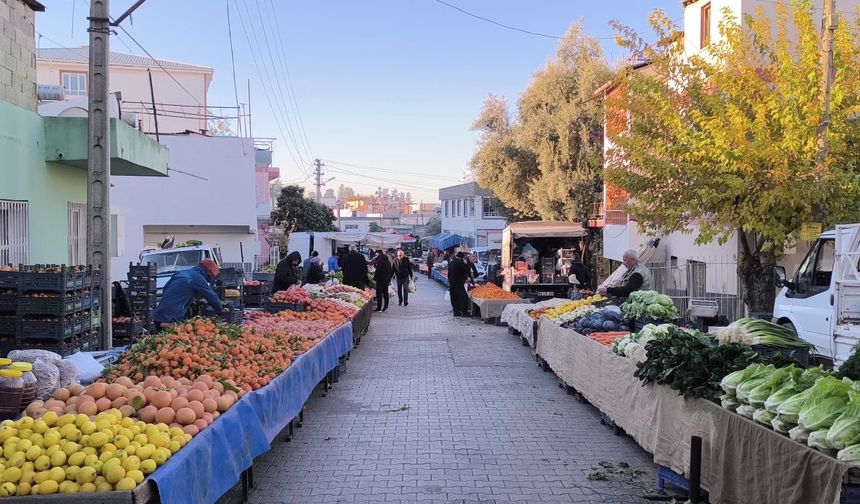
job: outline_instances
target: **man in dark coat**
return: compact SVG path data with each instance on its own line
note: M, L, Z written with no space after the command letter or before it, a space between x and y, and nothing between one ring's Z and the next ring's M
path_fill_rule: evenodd
M466 293L465 284L469 276L469 269L464 260L466 255L462 252L458 252L451 260L448 265L448 277L450 294L450 298L454 316L457 317L464 315L467 310L467 301L468 297Z
M403 250L398 250L396 258L393 264L393 270L396 280L397 290L399 305L408 306L409 287L409 283L413 278L413 271L411 262Z
M183 321L188 318L191 303L196 298L204 298L217 313L223 310L222 304L218 296L209 284L221 272L218 266L212 259L205 259L198 265L192 268L180 271L174 274L165 286L160 302L154 312L154 322L159 326Z
M587 268L581 260L579 253L574 253L571 265L570 273L575 275L581 288L589 288L591 284L591 278Z
M375 265L374 280L376 287L376 312L387 310L389 302L389 287L393 273L391 263L387 256L381 250L377 250L374 260Z
M435 258L432 250L428 252L428 254L426 260L427 274L428 278L432 278L432 273L434 261Z
M288 255L278 263L275 274L272 291L275 292L285 290L294 285L300 284L298 266L301 262L301 255L297 250Z
M366 288L368 280L368 266L365 257L357 251L357 247L351 246L348 254L344 257L343 266L343 283L347 285L362 289Z

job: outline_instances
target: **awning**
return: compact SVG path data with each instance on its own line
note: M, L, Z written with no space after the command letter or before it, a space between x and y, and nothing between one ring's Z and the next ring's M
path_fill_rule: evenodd
M463 239L462 237L456 234L445 232L443 232L431 238L430 244L432 248L443 250L449 248L458 246L462 243Z
M381 232L330 232L328 233L314 233L318 237L335 241L341 244L359 244L366 245L372 248L387 248L396 247L405 242L414 241L414 238L400 235Z
M513 235L513 238L548 237L554 238L558 237L562 238L571 237L582 237L587 235L587 230L583 228L581 224L576 223L552 221L525 221L510 224L505 231Z

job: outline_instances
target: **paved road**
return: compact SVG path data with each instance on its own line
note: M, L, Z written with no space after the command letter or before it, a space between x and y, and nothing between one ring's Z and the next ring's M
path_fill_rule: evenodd
M640 503L654 486L655 468L649 456L627 437L613 435L590 406L580 404L557 387L554 375L540 371L528 349L505 330L469 319L453 319L442 288L425 278L407 308L397 306L395 299L387 313L375 314L370 330L348 363L347 372L327 398L316 393L307 405L305 423L290 443L279 442L255 464L256 487L249 498L251 503L420 503L506 503L511 502ZM239 502L235 492L221 501ZM595 480L595 472L606 476L608 480Z

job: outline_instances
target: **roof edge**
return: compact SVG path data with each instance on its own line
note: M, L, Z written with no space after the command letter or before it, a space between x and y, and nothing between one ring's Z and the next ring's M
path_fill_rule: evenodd
M23 3L29 7L34 11L39 12L44 12L45 10L45 6L41 3L35 0L22 0Z

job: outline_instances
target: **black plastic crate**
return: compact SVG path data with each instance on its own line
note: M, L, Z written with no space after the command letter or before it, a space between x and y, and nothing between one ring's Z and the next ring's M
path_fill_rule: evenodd
M22 316L27 315L43 315L62 316L69 315L82 310L82 300L79 294L70 296L61 295L53 297L19 296L18 301L18 314Z
M82 277L83 287L88 288L99 285L101 280L101 274L100 270L89 267L81 273Z
M127 276L130 281L135 278L145 278L152 277L156 276L157 272L156 265L153 263L141 264L137 264L129 263L129 270Z
M5 336L14 336L17 331L17 326L18 318L14 316L0 316L0 337Z
M17 337L20 340L37 339L46 339L59 340L75 336L82 331L82 327L78 318L71 318L67 317L54 320L42 320L22 318L18 319L17 332Z
M244 292L247 296L247 294L269 294L271 290L271 285L268 283L262 283L258 285L244 285Z
M292 311L301 312L305 311L306 307L304 304L296 303L284 303L270 302L265 305L265 310L270 313L276 313L282 311Z
M18 289L20 282L20 273L16 271L10 272L2 271L4 272L0 272L0 289L10 288L13 289Z
M0 357L6 357L9 352L15 349L15 340L14 336L10 336L6 337L0 337Z
M143 320L135 320L131 322L117 323L116 322L112 324L114 338L134 338L140 336L143 332Z
M154 292L157 288L157 279L154 277L143 277L139 278L133 278L129 279L128 284L128 290L131 292Z
M252 275L252 279L257 280L262 282L271 283L274 281L274 273L262 272L254 272Z
M0 313L17 313L18 300L16 294L4 294L0 293Z
M36 266L26 271L21 271L21 278L19 290L26 291L65 292L81 289L84 287L84 274L69 268L66 268L59 272L44 273L35 271L40 267Z
M222 268L219 275L216 280L222 286L226 288L237 288L244 284L244 272L237 268Z
M266 294L250 294L246 293L243 298L243 302L246 307L260 307L266 304L268 301L269 296Z
M46 338L38 338L28 339L16 338L14 346L17 350L32 349L39 349L51 351L64 357L76 353L80 351L80 340L76 335L58 339Z
M798 361L803 366L808 366L810 361L808 348L797 348L775 347L760 345L753 345L751 348L765 358L781 354L787 357Z

